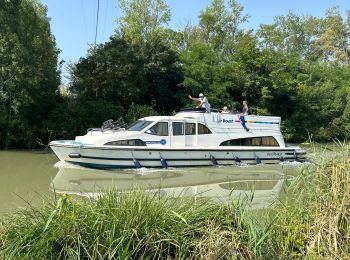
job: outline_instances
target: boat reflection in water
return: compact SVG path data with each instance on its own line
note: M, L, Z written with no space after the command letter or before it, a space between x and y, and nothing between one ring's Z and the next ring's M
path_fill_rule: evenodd
M163 170L157 169L120 170L118 171L89 169L65 163L59 162L57 166L59 170L51 185L52 190L58 193L62 193L73 194L92 197L97 196L103 191L114 189L120 192L126 192L135 189L144 189L150 192L159 192L160 194L175 197L181 197L208 198L214 201L223 202L236 198L252 197L251 206L254 208L262 208L270 205L279 195L283 187L284 182L297 173L295 165L251 166L242 166L179 168Z

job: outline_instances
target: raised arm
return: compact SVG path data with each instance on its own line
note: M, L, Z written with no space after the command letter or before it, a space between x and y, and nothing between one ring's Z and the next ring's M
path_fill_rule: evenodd
M188 95L188 99L189 97L191 100L200 101L198 102L202 101L198 98L195 98L190 95Z

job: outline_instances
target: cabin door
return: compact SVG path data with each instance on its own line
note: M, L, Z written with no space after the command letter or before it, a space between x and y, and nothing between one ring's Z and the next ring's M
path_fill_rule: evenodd
M196 124L196 120L186 119L185 122L185 145L188 146L193 146L197 145L197 141Z
M185 125L184 121L173 121L171 124L172 133L171 136L171 146L174 147L184 147L185 145Z

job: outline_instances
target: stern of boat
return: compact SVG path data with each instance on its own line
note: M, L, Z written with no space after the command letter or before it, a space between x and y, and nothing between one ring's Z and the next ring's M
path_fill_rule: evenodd
M295 147L293 152L294 160L298 162L305 162L306 160L306 151L303 149L299 147Z

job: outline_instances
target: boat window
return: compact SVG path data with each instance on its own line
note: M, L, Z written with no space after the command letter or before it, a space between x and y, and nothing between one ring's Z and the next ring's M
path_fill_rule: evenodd
M154 122L152 121L143 120L139 120L135 122L126 130L135 131L140 131L144 129L146 127L152 123Z
M172 124L173 132L173 136L184 135L184 122L173 122Z
M271 136L266 136L268 137L255 137L249 138L233 139L225 141L220 144L220 146L279 146L279 145L275 138Z
M153 126L148 130L145 132L154 135L164 136L168 136L168 122L159 122Z
M205 125L198 123L198 134L211 134L211 132Z
M132 139L128 140L119 140L106 143L104 144L106 145L123 146L146 146L146 145L142 140L138 139Z
M275 138L270 136L271 137L262 137L261 140L261 145L264 146L279 146L279 145Z
M188 135L194 135L196 134L195 129L195 123L186 123L185 126L185 134Z

